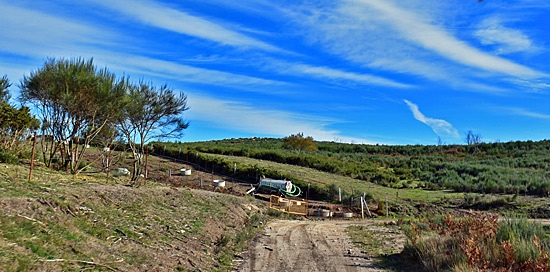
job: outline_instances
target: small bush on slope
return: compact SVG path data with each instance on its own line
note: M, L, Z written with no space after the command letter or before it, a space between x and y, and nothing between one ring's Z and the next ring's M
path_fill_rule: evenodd
M548 252L548 241L540 241L545 235L540 225L529 222L524 218L507 218L499 223L497 215L482 213L476 213L472 215L463 217L455 217L450 215L438 220L434 219L410 224L405 230L408 240L404 252L414 257L429 271L438 271L450 269L455 270L465 270L524 271L550 271Z

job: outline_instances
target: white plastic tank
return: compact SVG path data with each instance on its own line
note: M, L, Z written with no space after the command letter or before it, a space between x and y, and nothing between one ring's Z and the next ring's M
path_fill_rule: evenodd
M260 186L265 187L271 187L275 188L279 190L284 190L290 192L292 189L292 182L287 180L278 180L266 178L265 178L260 181Z
M225 187L225 181L223 180L213 180L213 186L216 187L221 187L219 188Z

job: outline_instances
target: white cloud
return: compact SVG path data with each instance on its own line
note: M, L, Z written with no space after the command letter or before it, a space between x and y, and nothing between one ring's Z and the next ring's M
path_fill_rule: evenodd
M420 111L417 105L407 100L403 100L409 107L409 108L413 114L414 118L423 123L431 127L435 134L441 137L449 137L458 138L460 137L457 130L448 122L444 120L431 118L424 116Z
M366 84L380 85L384 86L400 88L408 88L413 86L394 81L389 79L384 78L367 74L361 74L343 71L326 67L317 67L303 64L299 64L292 67L290 72L298 72L304 74L312 75L316 77L325 78L345 80L350 80Z
M75 46L83 47L93 45L98 46L106 46L110 44L107 41L116 36L108 32L68 20L66 20L35 10L23 8L0 1L0 8L3 14L0 18L0 25L3 26L0 32L0 50L6 52L18 54L25 56L34 56L39 54L41 58L55 52L62 51L68 47Z
M248 36L201 17L195 16L183 11L178 10L149 1L143 0L120 0L116 1L104 0L97 0L96 2L107 8L115 10L131 18L156 27L167 30L216 42L221 44L245 48L254 48L269 51L276 51L283 52L283 50L264 42Z
M550 83L542 81L543 80L530 80L532 81L523 80L517 79L519 80L514 80L512 81L513 83L524 87L527 88L527 91L532 92L538 92L550 90Z
M499 107L501 108L496 108L497 111L501 113L503 112L505 113L522 116L530 117L540 119L550 119L550 114L543 114L530 111L527 110L522 108L510 107Z
M5 13L0 19L0 25L10 25L0 31L0 51L29 57L35 61L27 61L27 65L42 60L47 57L75 57L94 58L96 64L126 73L133 72L150 75L162 78L188 82L227 86L255 91L268 92L272 93L280 91L263 88L247 88L252 86L287 86L287 83L214 70L195 67L171 61L161 60L134 54L120 53L126 49L119 46L119 40L126 40L126 36L120 35L88 25L60 17L56 17L42 12L10 5L0 2L0 7ZM21 76L20 71L29 71L38 67L33 66L29 67L18 63L11 64L5 59L0 63L4 68L4 73L9 72L10 78L15 81ZM13 71L16 66L18 71Z
M117 69L128 72L137 72L163 78L167 78L185 82L190 82L217 85L221 85L230 87L239 88L255 86L283 86L288 84L283 82L252 77L214 70L200 68L169 61L134 55L120 54L114 54L110 52L99 52L95 54L95 59L105 64L112 69ZM261 88L247 88L252 91L263 92L272 92L272 90Z
M403 38L438 54L441 56L462 64L486 70L505 74L516 77L525 77L530 78L543 76L543 74L530 68L520 65L508 60L490 55L475 48L460 40L453 36L442 28L430 23L413 12L401 8L386 0L356 0L355 2L366 5L380 13L383 21L389 25L393 26Z
M339 2L333 2L304 8L286 12L296 23L302 25L301 34L305 36L308 42L314 45L321 45L325 49L350 61L372 68L417 75L434 80L442 80L460 84L465 77L477 77L489 73L498 73L517 78L529 79L546 76L542 73L503 58L486 53L459 39L446 28L454 28L453 24L446 27L433 22L441 22L432 18L446 18L436 13L444 11L436 9L421 8L407 1L393 2L389 0L350 0ZM469 68L477 68L483 71L473 71ZM407 8L402 7L408 4Z
M495 45L497 54L505 54L519 52L531 51L535 49L533 43L529 37L521 31L503 26L502 21L498 18L493 17L486 19L480 24L480 28L474 33L483 45Z
M304 76L311 76L315 78L336 80L343 81L351 81L363 84L384 86L398 88L409 88L413 86L382 77L363 73L357 73L345 71L328 67L319 66L315 66L299 63L292 63L275 60L269 60L266 65L268 69L273 69L279 73L286 74Z
M188 117L193 120L207 122L221 128L240 131L250 133L279 136L281 137L300 132L310 136L319 141L332 141L335 139L339 139L345 142L366 143L374 143L368 140L350 137L347 137L336 130L327 129L327 125L334 120L324 121L325 118L314 116L307 116L286 111L257 108L253 107L241 102L222 100L194 93L188 93L188 103L193 106L188 113Z

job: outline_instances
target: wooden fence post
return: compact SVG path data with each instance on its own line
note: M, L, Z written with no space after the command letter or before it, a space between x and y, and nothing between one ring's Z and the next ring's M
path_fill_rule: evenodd
M110 169L111 159L111 144L109 147L109 153L107 161L107 172L106 181L108 184L109 178Z
M34 132L33 147L32 151L31 162L29 176L29 183L32 179L32 174L34 162L35 149L36 141L36 132Z
M386 195L385 199L386 203L386 217L389 218L388 203L388 199Z
M148 146L146 146L146 151L145 166L145 172L144 176L145 182L146 183L148 175Z

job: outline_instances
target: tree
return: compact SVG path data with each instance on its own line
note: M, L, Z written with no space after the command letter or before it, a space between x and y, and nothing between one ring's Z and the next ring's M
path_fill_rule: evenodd
M478 150L479 152L479 145L481 142L481 134L477 133L475 133L471 130L470 130L466 133L465 140L467 144L467 145L475 147L473 149L473 153L475 154Z
M437 139L437 146L441 146L445 144L440 136L438 136Z
M1 78L0 79L0 101L6 102L7 103L10 98L9 92L8 88L12 85L9 81L6 74Z
M476 145L476 146L481 143L481 134L477 133L477 134L475 133L471 130L469 130L466 134L465 139L465 143L466 141L467 145Z
M284 138L283 139L284 143L284 147L287 148L297 149L300 153L305 150L306 151L313 151L318 150L316 146L315 145L313 137L310 136L304 137L303 133L299 133L295 134L291 134L291 135Z
M18 109L8 103L9 97L10 97L8 89L11 85L6 75L0 79L0 150L12 151L18 148L21 142L27 138L29 130L36 129L39 125L39 121L30 114L30 110L28 107L22 106Z
M93 63L93 59L87 60L78 58L69 60L61 59L48 59L41 68L24 77L21 83L21 101L33 103L38 110L43 123L42 127L43 135L50 135L46 141L42 141L44 161L50 167L55 155L58 151L61 158L61 169L68 169L74 174L80 173L79 163L86 147L109 121L114 120L120 111L119 102L123 96L125 84L124 80L116 81L115 76L106 69L98 69Z
M117 125L119 130L127 141L127 143L133 154L133 169L131 177L132 185L138 185L144 158L146 144L155 139L172 138L179 137L190 124L184 121L181 115L184 111L188 110L187 103L187 98L183 93L177 94L166 85L164 85L158 88L149 83L140 82L139 84L128 84L127 93L124 99L122 110L122 116Z

